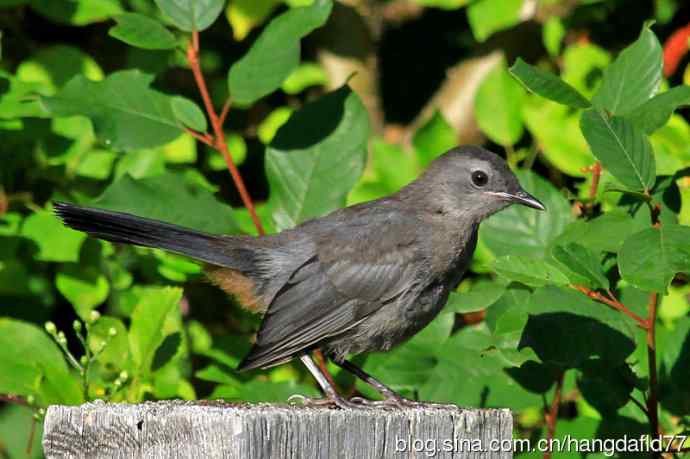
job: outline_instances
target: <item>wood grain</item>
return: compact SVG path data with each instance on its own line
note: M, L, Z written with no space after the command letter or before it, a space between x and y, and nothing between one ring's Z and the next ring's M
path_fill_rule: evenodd
M513 457L510 451L480 453L467 451L470 440L488 447L490 440L512 439L512 417L509 410L471 410L431 407L397 410L368 409L348 410L282 405L233 405L216 403L167 401L134 405L95 402L79 406L50 406L45 419L43 446L47 458L222 458L243 459L326 458L380 459L413 457L505 459ZM422 444L429 446L435 443L440 450L444 442L466 447L464 451L441 451L433 456L420 449ZM416 440L416 448L410 448L412 440Z

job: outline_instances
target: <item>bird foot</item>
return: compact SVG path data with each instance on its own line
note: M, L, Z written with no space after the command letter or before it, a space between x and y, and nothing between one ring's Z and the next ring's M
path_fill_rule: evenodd
M300 394L294 394L288 398L288 403L293 404L300 404L307 407L325 407L345 409L357 409L368 408L368 407L346 399L338 395L331 396L323 398L313 398L304 396Z
M300 394L294 394L288 398L288 403L293 404L299 404L309 407L325 407L345 409L394 409L417 408L456 409L456 405L411 400L400 396L395 396L389 397L383 400L372 400L361 397L353 397L349 400L338 395L321 398L313 398L304 396Z

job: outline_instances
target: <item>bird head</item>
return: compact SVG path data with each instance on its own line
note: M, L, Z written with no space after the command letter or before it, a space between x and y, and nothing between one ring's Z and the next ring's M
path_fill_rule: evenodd
M421 189L434 196L429 196L436 204L439 210L451 213L469 215L476 220L480 220L514 203L540 210L545 210L545 206L537 199L522 188L517 178L501 157L483 148L476 146L461 146L450 150L435 160L413 188Z

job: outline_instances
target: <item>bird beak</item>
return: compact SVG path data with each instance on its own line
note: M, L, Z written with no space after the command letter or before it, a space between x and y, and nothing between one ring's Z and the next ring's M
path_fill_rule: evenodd
M545 211L546 209L544 205L536 198L530 194L523 190L521 190L512 196L512 201L541 211Z
M504 192L490 192L490 194L497 196L509 201L527 206L528 207L543 211L546 210L545 206L536 198L530 194L523 190L521 190L513 194Z

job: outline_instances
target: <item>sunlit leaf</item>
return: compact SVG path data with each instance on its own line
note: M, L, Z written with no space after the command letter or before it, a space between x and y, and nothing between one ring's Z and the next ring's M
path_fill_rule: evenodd
M166 16L170 18L177 27L184 31L202 31L210 26L218 17L222 11L226 0L155 0L156 3Z
M245 56L232 65L228 77L229 90L234 102L241 106L251 105L255 101L279 88L283 82L299 64L300 56L300 40L316 28L322 26L330 15L332 4L331 0L317 0L314 4L308 7L291 9L272 20L264 30Z
M281 127L267 151L266 169L276 210L274 216L279 227L289 228L307 219L319 216L344 205L346 196L363 171L366 155L366 147L369 131L368 114L358 96L346 86L323 97L295 112L286 124Z

